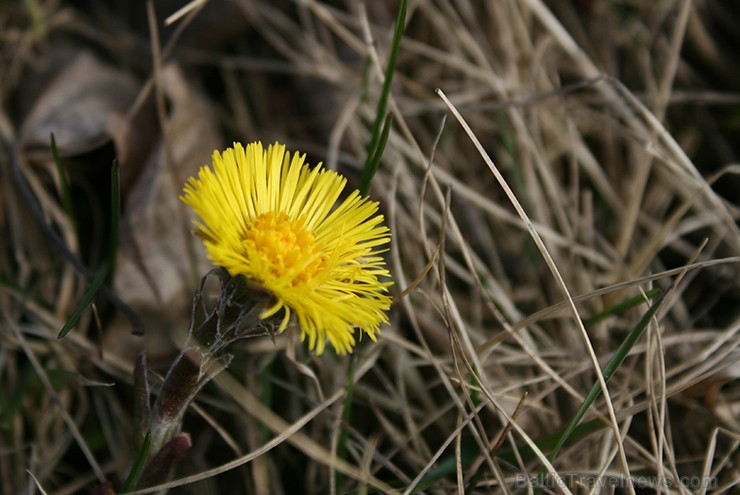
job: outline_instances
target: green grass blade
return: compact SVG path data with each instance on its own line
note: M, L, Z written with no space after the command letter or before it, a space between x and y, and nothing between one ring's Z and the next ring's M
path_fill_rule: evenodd
M584 325L588 326L598 322L609 317L618 315L644 302L645 298L652 299L662 292L658 288L654 288L647 291L644 296L640 294L627 298L608 308L583 318Z
M565 443L580 439L606 427L605 423L598 418L579 424L585 413L601 391L598 380L578 412L566 429L561 432L536 440L537 447L544 452L550 452L550 461L553 461L558 452ZM612 358L604 368L603 372L606 383L612 377L641 336L650 321L662 304L665 294L660 294L617 350ZM441 460L426 474L414 491L416 493L431 487L455 473L457 460L453 455ZM477 447L463 447L462 458L463 469L469 467L481 453ZM527 444L518 449L518 455L525 462L532 461L535 457L534 451ZM496 455L503 462L514 464L518 461L513 451L506 450ZM614 308L632 305L631 298L618 304ZM649 297L654 297L660 293L660 289L654 289L647 292ZM474 488L476 483L470 483L468 489ZM640 301L645 301L641 296Z
M412 493L419 493L437 485L442 481L455 474L457 461L453 454L438 461L434 467L427 472ZM536 458L534 451L529 445L524 445L517 448L517 452L508 449L496 454L496 458L505 463L515 465L520 458L523 462L528 462ZM594 432L605 428L606 424L601 420L597 418L578 425L574 430L570 438L572 440L582 438ZM468 469L476 459L483 455L477 445L468 444L463 446L461 454L461 462L463 470ZM540 450L547 452L553 449L561 438L562 433L558 433L535 440L535 444ZM480 476L484 470L483 466L471 479L466 488L466 494L474 491L477 482L475 478Z
M361 191L367 191L376 169L371 169L373 161L379 162L382 150L379 146L381 138L381 132L386 113L387 106L390 89L394 73L401 40L404 32L405 26L407 7L407 0L401 0L395 26L388 62L385 73L385 77L378 104L374 123L370 141L367 148L367 157L363 168L361 186Z
M74 232L78 232L77 218L76 218L74 206L72 198L71 190L66 171L62 165L61 160L56 143L55 136L51 132L50 137L52 154L60 184L62 204L72 225Z
M390 114L386 116L386 117L377 147L373 156L369 162L367 162L363 170L360 186L359 188L361 195L365 196L369 190L370 184L379 166L389 135L393 120Z
M435 486L456 473L457 467L457 459L455 455L449 455L439 460L425 475L411 493L416 494ZM516 453L510 449L502 451L495 456L502 462L514 465L520 459L524 462L528 462L536 458L534 451L529 445L518 446ZM597 418L578 425L568 441L574 441L584 437L607 426L601 419ZM460 462L463 470L467 470L477 458L482 455L479 447L471 443L463 443ZM563 434L559 432L534 441L538 449L544 452L549 452L555 447ZM402 483L393 483L400 491L405 487ZM472 491L474 483L470 482L465 493ZM374 488L369 488L367 493L379 493ZM355 495L360 491L349 491L346 495Z
M146 364L146 355L143 351L136 359L134 370L134 381L133 385L134 397L133 401L134 433L137 442L142 444L146 439L146 435L150 423L151 415L150 394Z
M666 293L662 293L655 301L626 338L606 365L603 370L603 375L605 383L607 383L621 364L647 327L651 319L656 313L664 301ZM553 450L547 458L552 463L563 445L575 430L578 424L601 391L601 385L597 380L584 402L564 432ZM544 466L539 474L544 475Z
M120 220L120 166L115 160L111 168L111 225L109 250L107 260L96 272L90 287L82 299L80 303L68 320L58 335L59 339L63 338L79 321L87 307L92 303L103 283L108 275L112 275L116 260L119 242Z
M143 444L127 478L120 492L125 493L134 489L139 478L140 477L146 462L149 456L151 445L151 433L147 431Z
M107 263L96 271L95 276L91 285L78 306L66 323L58 335L58 339L65 337L69 332L79 321L87 307L92 303L104 281L106 276L109 272Z

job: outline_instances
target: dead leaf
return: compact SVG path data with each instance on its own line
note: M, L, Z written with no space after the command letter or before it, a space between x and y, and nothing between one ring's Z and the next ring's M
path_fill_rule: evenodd
M31 162L47 162L51 160L50 135L54 134L58 150L62 158L78 157L100 149L113 141L116 157L121 165L122 191L127 191L129 186L134 182L158 132L157 120L151 102L133 108L143 85L128 72L103 63L87 50L71 57L71 62L56 73L35 102L21 129L19 138L22 151ZM100 167L100 163L77 163L77 168L70 173L85 173Z
M168 123L172 162L168 160L165 142L161 140L129 197L123 221L123 240L116 269L115 292L142 317L146 329L145 333L152 341L148 344L150 356L171 350L171 332L185 332L189 323L191 298L197 282L211 267L201 242L191 233L190 212L178 199L187 178L195 174L201 166L210 163L210 154L222 144L209 103L186 78L178 65L168 65L163 70L163 88L171 108ZM131 341L125 322L120 321L120 325L113 325L107 333L106 348L119 350L121 341L133 342L132 355L139 352L142 344Z

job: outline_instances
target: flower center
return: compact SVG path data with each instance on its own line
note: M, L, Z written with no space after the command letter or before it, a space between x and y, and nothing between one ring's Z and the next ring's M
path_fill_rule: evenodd
M316 245L314 235L302 226L300 222L292 220L284 213L276 214L269 212L260 215L254 220L246 233L244 242L248 257L252 260L256 277L287 279L288 283L293 286L304 284L312 278L325 264L325 257L320 254L321 246Z

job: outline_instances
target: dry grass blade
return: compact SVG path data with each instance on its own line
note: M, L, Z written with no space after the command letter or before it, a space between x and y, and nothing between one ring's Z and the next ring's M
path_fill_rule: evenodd
M395 493L390 486L341 459L332 458L326 449L299 431L325 409L340 399L345 391L339 390L297 421L288 423L261 404L258 399L226 373L216 377L215 381L248 413L255 416L261 423L277 434L277 436L257 450L218 467L202 473L142 490L132 491L131 495L144 494L191 484L237 468L254 460L284 442L288 441L315 461L331 465L336 470L381 490L385 493ZM358 380L366 373L374 361L369 359L356 373Z
M505 192L514 207L526 225L529 232L557 282L565 297L566 303L581 334L599 382L601 389L604 394L611 423L617 438L621 438L619 431L619 426L609 392L590 339L587 333L569 290L548 250L519 201L472 131L457 110L439 88L437 92L463 127L485 162ZM630 472L623 446L621 442L617 442L620 455L621 465L625 479L630 480ZM631 481L627 481L630 492L634 492Z
M180 8L175 12L169 16L165 19L164 24L166 26L173 24L178 21L182 18L203 7L209 0L191 0L189 3Z
M244 339L224 351L228 369L200 390L180 425L193 443L168 482L145 491L333 494L337 493L486 493L639 491L714 494L737 490L740 437L740 143L736 138L740 69L732 61L740 44L740 15L720 0L659 2L408 1L405 24L398 22L399 2L302 0L97 2L0 2L0 378L0 493L120 491L144 438L163 380L190 326L192 294L203 274L213 267L179 196L186 180L233 142L282 143L347 178L344 194L366 186L392 236L383 257L391 272L393 301L377 342L357 341L352 359L307 351L297 319L279 336ZM87 292L110 249L121 248L94 305L62 341L55 337ZM120 239L111 216L109 165L116 157L121 166ZM635 331L650 305L671 291L645 329ZM196 321L217 295L206 283ZM146 335L132 336L130 322L142 322ZM366 150L369 142L383 140L383 154ZM47 139L52 131L58 146L56 164ZM579 424L559 447L569 424L582 414ZM148 356L133 378L137 355Z
M38 359L35 353L18 327L15 322L6 319L5 326L12 332L22 348L38 376L41 380L47 392L53 399L59 409L59 412L65 424L73 436L93 472L100 483L103 483L106 479L105 475L74 420L64 406L48 375ZM34 482L38 484L38 480L34 477Z

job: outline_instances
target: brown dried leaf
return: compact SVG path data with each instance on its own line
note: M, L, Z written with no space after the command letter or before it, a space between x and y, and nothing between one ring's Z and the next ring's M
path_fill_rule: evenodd
M86 51L73 58L72 63L60 71L53 79L36 102L22 127L20 137L23 148L28 151L43 150L48 155L50 134L54 132L60 153L65 156L82 154L98 147L112 136L120 123L120 119L126 112L136 97L139 85L135 79L126 73L103 64Z
M35 102L21 129L20 142L23 152L33 161L47 161L51 160L50 135L54 134L59 153L63 158L76 157L99 149L112 141L115 146L116 157L121 165L121 179L124 192L135 181L141 164L145 159L158 132L152 104L146 104L132 109L142 86L131 74L103 63L86 50L73 56L70 63L60 70L52 79ZM96 169L100 163L82 164Z
M142 316L149 337L162 340L154 344L162 353L170 349L170 328L185 331L188 326L192 293L196 282L210 267L201 242L191 233L189 212L179 199L185 180L196 173L201 166L209 162L212 151L220 146L221 142L209 104L187 80L178 65L169 65L162 70L163 89L172 109L167 122L170 137L171 163L167 157L165 141L160 142L130 194L124 216L123 242L119 253L115 284L116 293ZM108 332L108 345L129 333L122 321L115 329ZM150 356L158 354L156 350L150 348Z

